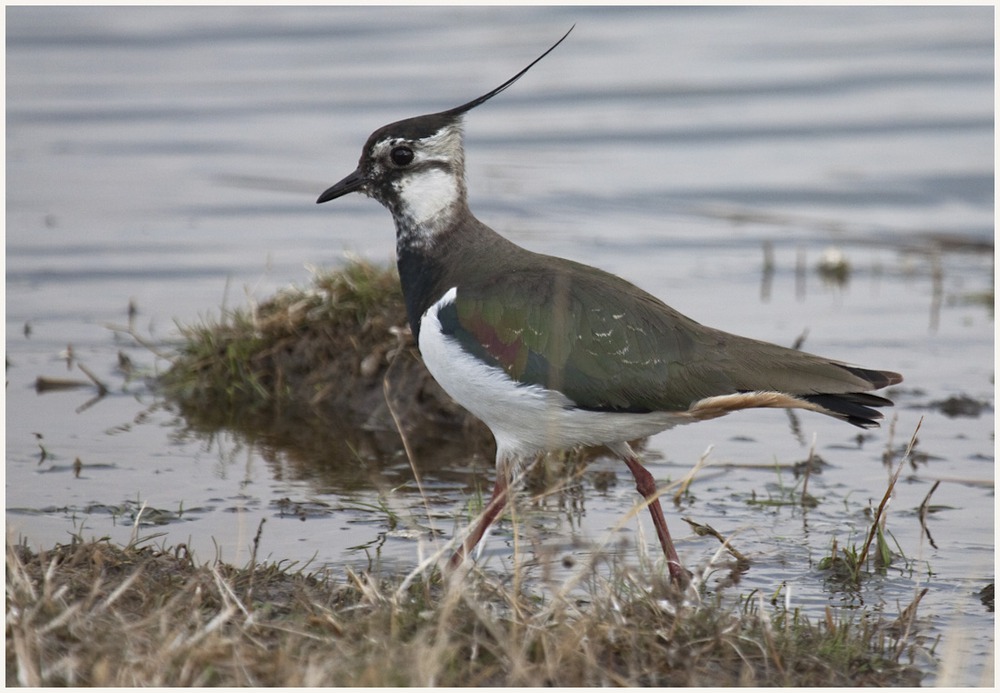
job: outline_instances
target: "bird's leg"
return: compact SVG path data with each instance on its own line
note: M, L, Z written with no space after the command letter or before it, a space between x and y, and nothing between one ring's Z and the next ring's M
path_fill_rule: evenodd
M474 531L465 540L462 546L454 553L449 562L449 567L454 568L460 565L465 556L471 553L486 532L502 511L506 504L508 495L509 483L508 478L509 474L506 465L498 465L496 479L491 498L489 503L486 507L480 520Z
M655 481L651 474L639 461L635 454L629 450L621 455L636 481L636 489L648 502L648 508L666 559L672 580L681 587L688 583L688 574L682 566L680 560L672 542L658 495Z

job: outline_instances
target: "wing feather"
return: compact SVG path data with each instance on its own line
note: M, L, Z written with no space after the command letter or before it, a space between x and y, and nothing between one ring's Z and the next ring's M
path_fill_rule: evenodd
M481 360L505 371L514 381L559 389L580 408L626 412L685 411L700 399L746 392L775 391L803 398L869 391L902 380L896 373L864 369L794 350L708 328L675 311L652 296L616 276L568 261L548 258L545 264L459 285L455 302L438 313L443 329Z

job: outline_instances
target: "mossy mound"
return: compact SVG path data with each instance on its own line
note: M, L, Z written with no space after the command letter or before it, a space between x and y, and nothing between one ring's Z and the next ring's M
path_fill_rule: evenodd
M179 406L182 414L193 427L207 429L224 427L250 432L266 427L296 437L303 426L324 430L353 428L372 433L391 433L399 446L399 430L414 444L427 437L453 440L458 438L491 456L492 439L487 429L447 395L426 370L409 330L396 270L354 260L339 270L316 273L309 287L285 289L261 304L224 313L220 320L181 328L184 342L160 382L167 397Z

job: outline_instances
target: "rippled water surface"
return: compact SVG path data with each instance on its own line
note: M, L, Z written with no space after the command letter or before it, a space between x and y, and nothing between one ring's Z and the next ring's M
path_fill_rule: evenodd
M737 589L771 594L784 582L793 602L817 616L825 605L881 604L890 616L928 586L919 611L952 659L942 681L975 684L992 680L993 616L975 594L994 579L994 90L993 8L437 8L12 8L7 14L6 520L9 535L46 547L77 532L128 541L136 509L146 504L141 534L163 533L166 544L188 543L202 557L242 563L262 517L261 558L406 570L431 548L426 528L451 536L472 490L493 484L489 459L425 465L430 513L416 492L406 459L342 453L332 434L329 457L257 448L226 432L196 435L138 379L127 380L118 368L119 352L147 371L166 363L106 326L125 323L131 300L138 330L168 348L178 328L309 279L308 265L337 266L348 253L390 263L395 243L389 214L358 195L317 207L317 194L353 169L368 133L387 122L460 104L506 80L576 22L572 36L511 89L466 117L466 151L471 205L481 219L525 247L601 266L628 278L701 323L788 345L807 330L807 350L905 375L889 425L866 435L826 417L759 410L664 433L647 442L648 465L661 484L679 479L713 446L680 508L666 508L681 556L691 566L705 565L719 545L694 535L680 517L715 526L754 561ZM571 493L523 505L526 531L561 557L585 555L597 546L656 542L645 516L620 523L637 498L625 467L598 459ZM816 565L833 542L860 542L888 481L882 453L906 445L922 417L914 464L904 468L887 520L902 558L857 594L838 589ZM775 504L801 486L788 466L805 459L812 443L829 466L808 481L819 507ZM93 388L36 393L37 377L87 379L77 363L111 386L111 394L90 404ZM506 571L512 552L510 524L491 534L484 557ZM815 269L826 252L840 253L852 269L844 284L827 280ZM962 397L986 406L961 416L937 405ZM936 483L926 530L921 529L918 509ZM765 272L765 246L773 253L773 272Z

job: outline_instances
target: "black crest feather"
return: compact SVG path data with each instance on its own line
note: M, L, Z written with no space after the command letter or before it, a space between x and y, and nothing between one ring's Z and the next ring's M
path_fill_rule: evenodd
M491 91L464 104L443 112L437 115L449 117L456 117L461 115L490 99L505 90L512 85L536 64L544 58L566 39L575 27L575 23L562 37L543 53L523 69L511 78Z

